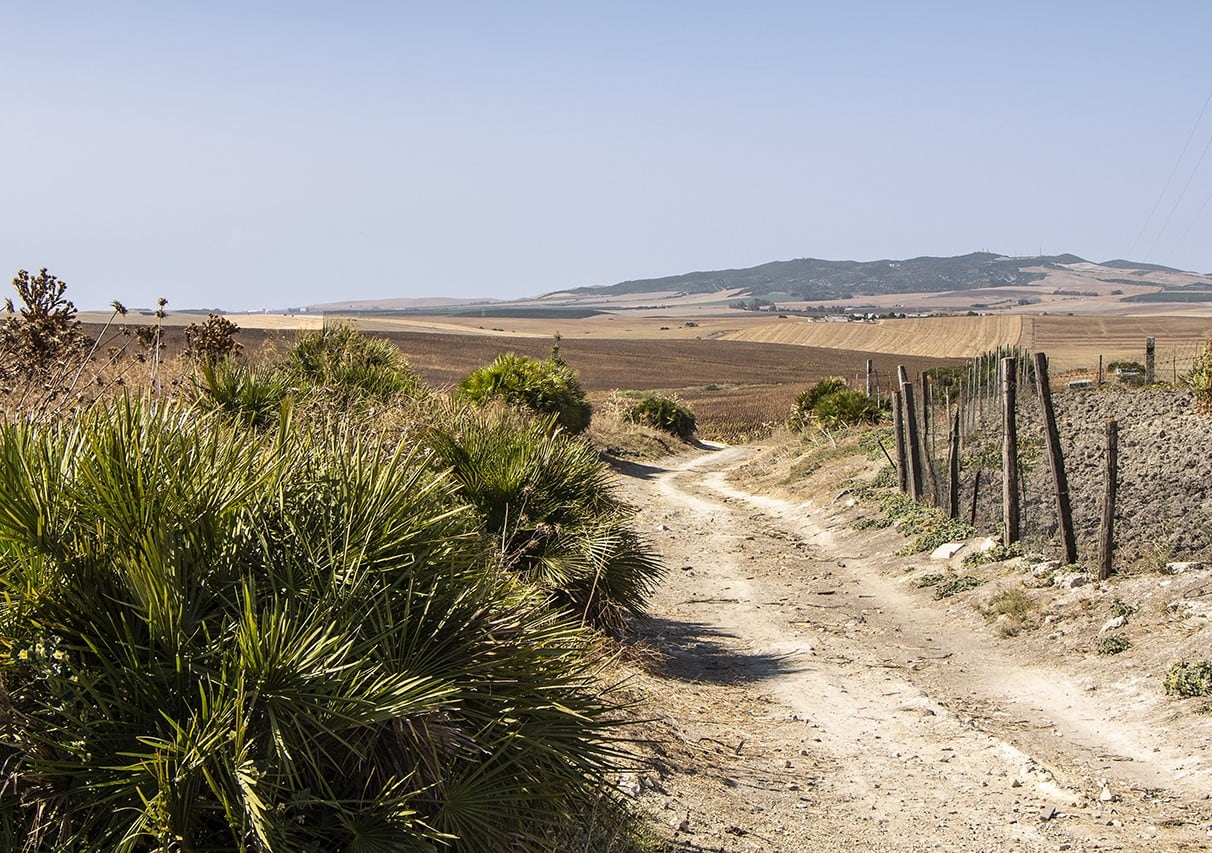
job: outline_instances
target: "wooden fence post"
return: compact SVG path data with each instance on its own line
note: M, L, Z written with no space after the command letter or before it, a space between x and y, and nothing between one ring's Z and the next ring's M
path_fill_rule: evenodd
M921 422L922 430L921 439L924 474L929 487L930 500L932 504L937 505L939 498L938 482L933 458L934 453L933 429L935 418L931 410L931 398L932 384L930 383L928 371L924 370L920 373L921 393Z
M1105 483L1099 541L1099 560L1098 579L1105 580L1112 572L1112 558L1114 546L1114 519L1117 485L1117 438L1118 428L1116 419L1112 418L1106 423L1106 442Z
M958 518L960 497L959 468L960 422L960 416L958 408L953 417L949 446L948 459L948 507L949 517L953 519Z
M901 401L903 409L902 423L904 424L906 449L908 457L908 477L910 493L914 500L920 500L923 494L923 476L920 440L913 388L912 384L908 381L904 365L898 367L898 376L900 380Z
M893 391L893 425L897 459L896 466L899 490L903 493L909 492L907 458L903 411L900 391Z
M1145 385L1153 385L1155 381L1155 338L1151 336L1146 338L1145 363Z
M969 525L975 528L978 503L978 498L982 472L980 468L976 468L973 484L972 498L969 516Z
M873 397L874 364L872 359L866 359L866 380L865 387L866 395L869 399Z
M1102 387L1104 380L1104 376L1103 357L1100 353L1098 365L1097 382L1098 387Z
M1076 543L1067 478L1051 393L1046 355L1041 352L1034 355L1036 378L1044 423L1046 447L1053 479L1063 560L1067 564L1077 563Z
M1016 404L1016 378L1015 361L1013 357L1007 357L1001 361L1003 414L1003 544L1009 547L1020 539L1020 516L1017 453L1017 433L1015 412Z

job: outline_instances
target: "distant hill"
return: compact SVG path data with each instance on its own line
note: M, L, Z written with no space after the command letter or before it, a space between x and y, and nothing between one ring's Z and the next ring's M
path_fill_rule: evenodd
M772 262L749 268L695 272L659 278L626 281L603 287L586 287L562 291L558 295L587 296L618 296L647 293L674 293L697 294L742 290L750 297L791 301L844 299L852 297L896 293L954 291L1028 284L1045 278L1039 267L1059 269L1064 265L1089 263L1073 254L1030 257L1010 257L987 252L976 252L956 257L921 257L904 260L852 261L834 261L811 258ZM1155 266L1116 261L1115 268L1153 270Z

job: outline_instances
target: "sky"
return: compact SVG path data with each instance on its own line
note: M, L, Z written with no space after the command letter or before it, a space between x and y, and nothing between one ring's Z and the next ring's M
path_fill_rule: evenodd
M67 283L78 307L147 306L163 295L174 308L270 309L349 299L436 296L518 298L573 287L804 257L865 260L992 251L1015 255L1070 252L1094 261L1122 257L1212 272L1212 62L1207 47L1212 5L1205 2L732 2L330 2L37 2L0 0L5 47L0 57L0 277L45 267Z

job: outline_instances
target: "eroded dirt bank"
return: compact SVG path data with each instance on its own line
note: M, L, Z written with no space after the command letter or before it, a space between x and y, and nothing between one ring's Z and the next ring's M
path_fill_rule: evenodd
M895 532L852 529L854 510L826 500L807 505L748 494L730 485L727 475L754 452L733 447L662 464L628 465L620 480L626 496L642 509L639 522L671 568L641 635L654 649L654 665L633 678L655 719L649 726L656 770L623 780L664 825L680 850L1180 850L1212 847L1212 767L1207 762L1212 722L1164 698L1159 680L1115 671L1085 657L1051 655L1029 642L999 636L969 603L937 602L907 581L915 559L886 557L896 548Z

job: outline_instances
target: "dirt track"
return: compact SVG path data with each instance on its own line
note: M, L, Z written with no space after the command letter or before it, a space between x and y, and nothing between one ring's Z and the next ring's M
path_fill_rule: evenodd
M625 780L683 850L1186 850L1212 847L1212 766L1205 765L1212 733L1209 717L1174 713L1156 683L1108 682L1056 659L1038 665L1021 645L1002 642L973 608L937 603L905 581L903 558L888 558L891 531L853 531L843 504L797 505L735 490L725 476L753 451L734 447L660 465L627 465L624 492L642 510L639 521L671 568L671 576L656 597L644 636L664 661L634 680L654 712L655 771Z

